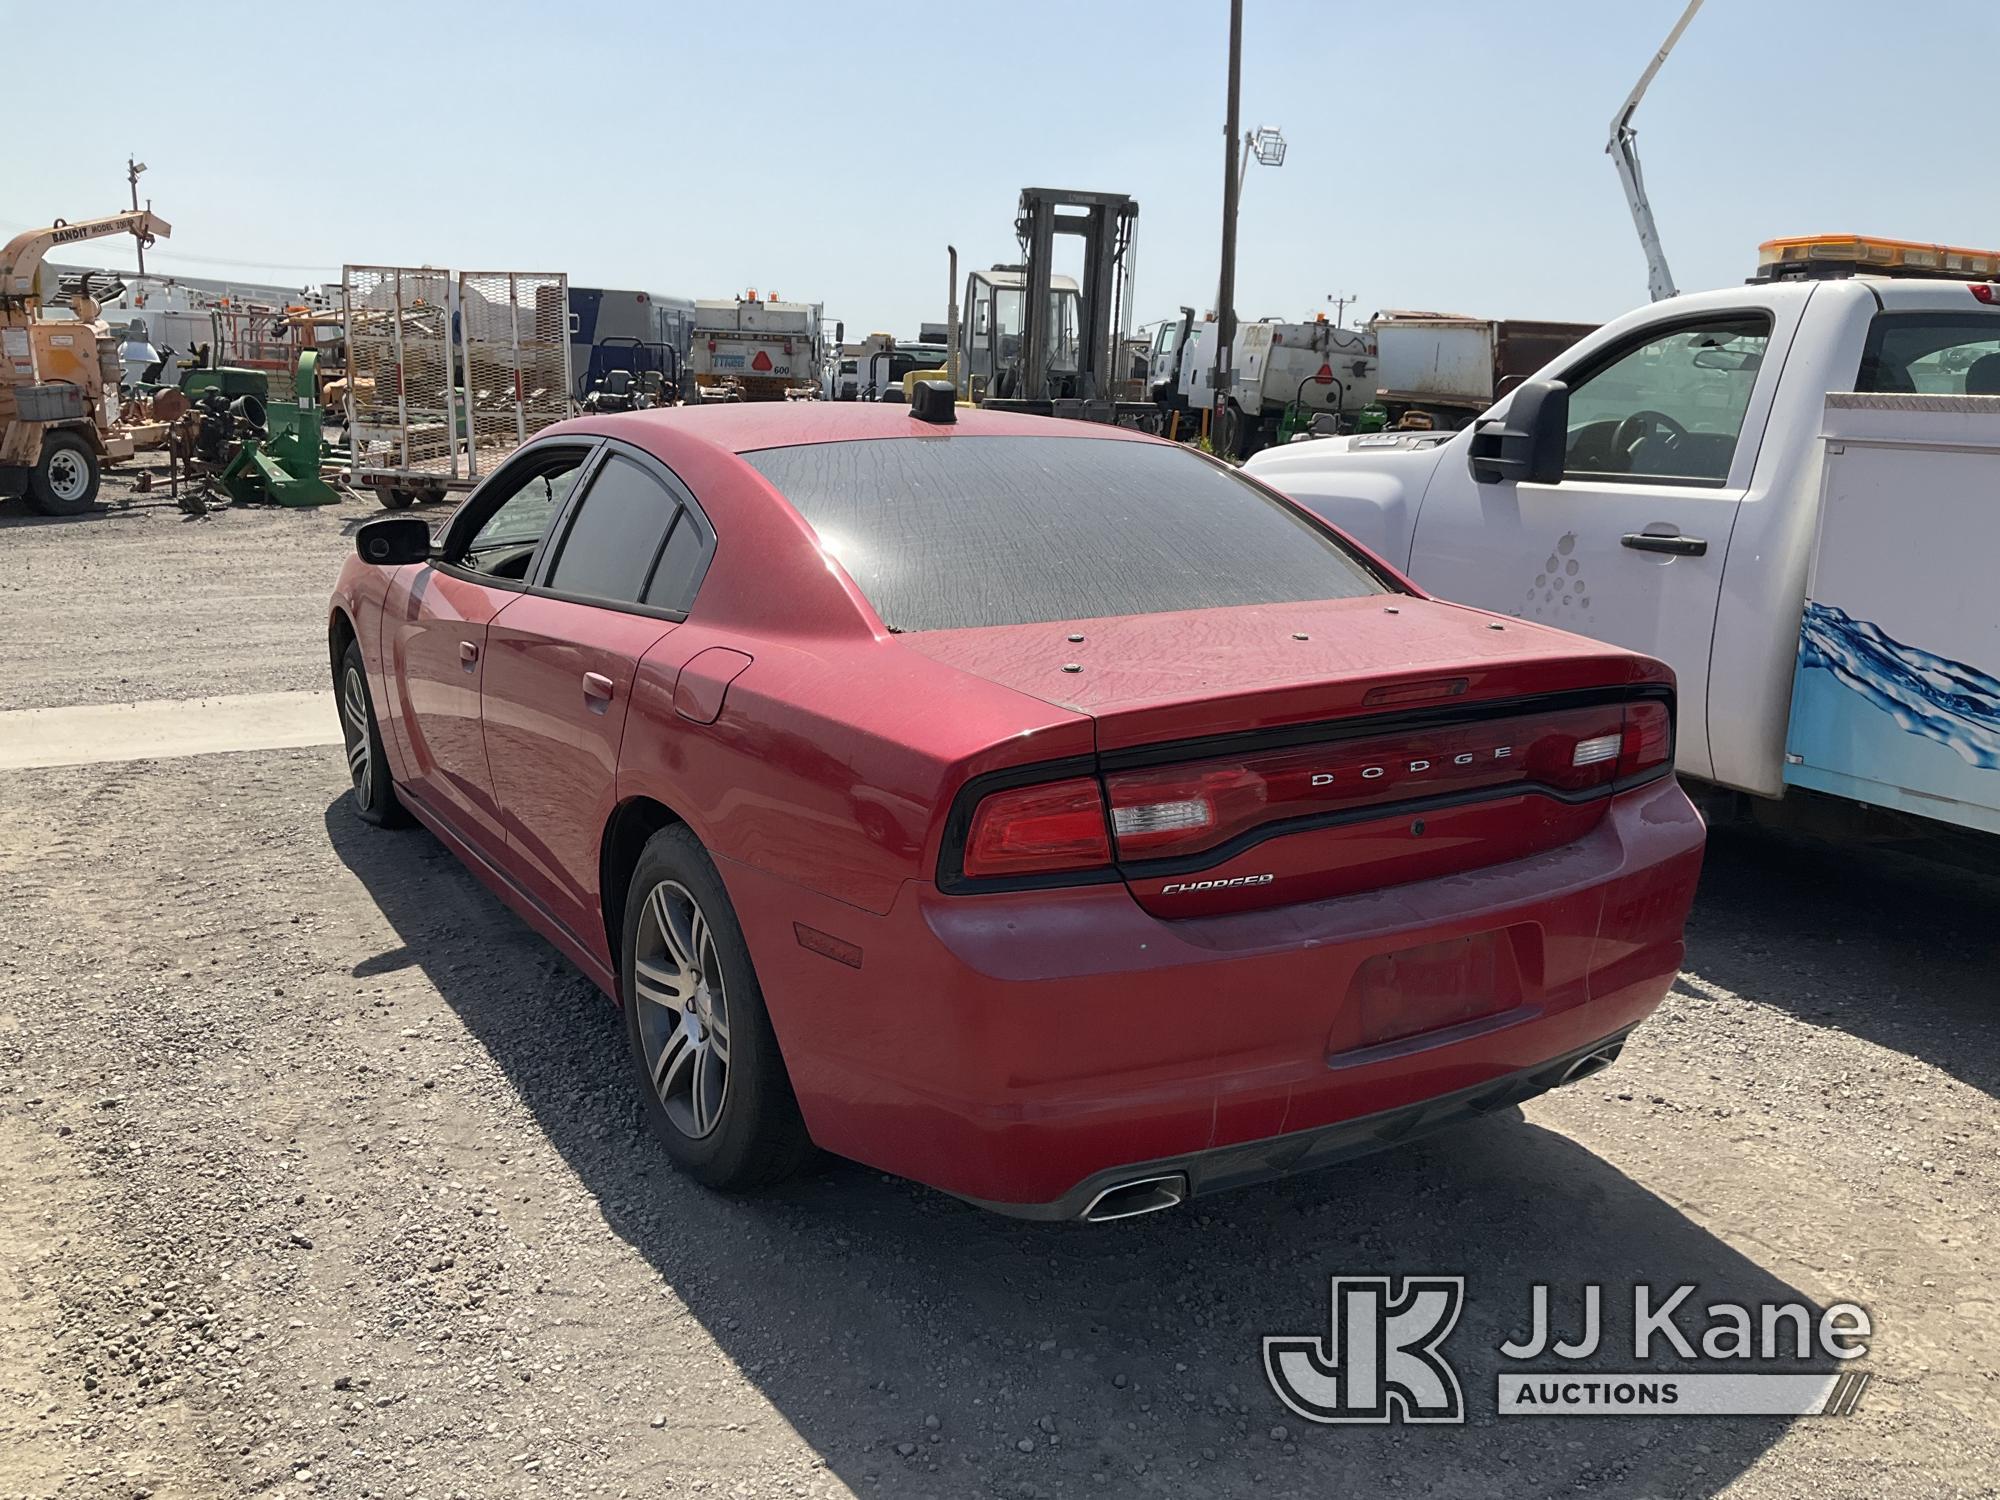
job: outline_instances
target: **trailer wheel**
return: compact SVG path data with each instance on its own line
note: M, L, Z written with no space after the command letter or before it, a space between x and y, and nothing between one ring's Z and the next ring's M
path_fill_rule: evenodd
M101 481L98 458L85 439L72 432L56 429L44 432L40 457L30 474L27 492L29 503L41 513L53 516L68 516L86 513L95 503Z
M415 501L415 495L408 490L384 488L377 490L377 497L381 505L387 510L401 510L409 508Z

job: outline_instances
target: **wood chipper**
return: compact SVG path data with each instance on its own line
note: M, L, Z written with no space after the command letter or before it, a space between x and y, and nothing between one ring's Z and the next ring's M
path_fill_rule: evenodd
M119 379L118 347L87 294L73 301L74 321L40 317L39 272L45 255L52 247L129 232L146 245L172 232L168 223L147 209L74 223L64 222L20 234L0 249L0 496L23 494L36 509L51 515L80 514L96 500L102 462L130 454L130 444L115 434L113 404Z
M264 434L244 438L215 480L235 501L301 507L335 503L340 494L320 476L323 450L316 350L300 351L294 378L295 401L272 400L263 408Z

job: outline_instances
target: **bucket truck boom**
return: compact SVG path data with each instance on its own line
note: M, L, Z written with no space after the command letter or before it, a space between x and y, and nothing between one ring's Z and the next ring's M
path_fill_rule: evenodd
M1691 0L1613 119L1606 151L1612 156L1647 259L1650 298L1657 301L1677 295L1645 189L1636 148L1636 132L1631 121L1644 94L1704 1Z

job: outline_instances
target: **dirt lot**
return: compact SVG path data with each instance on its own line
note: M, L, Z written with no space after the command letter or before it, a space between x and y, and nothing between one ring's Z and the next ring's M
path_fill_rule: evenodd
M14 772L0 802L0 1496L1008 1495L1961 1496L2000 1494L2000 1311L1993 1286L2000 1107L2000 883L1891 853L1860 857L1746 833L1714 838L1682 984L1612 1070L1507 1117L1318 1175L1118 1226L1023 1225L839 1162L769 1197L729 1201L677 1178L643 1134L613 1009L422 832L377 833L348 813L340 753L328 747ZM47 523L0 505L0 709L324 687L322 596L354 525L376 512L358 502L318 512L229 512L194 521L161 503ZM1700 1283L1699 1301L1859 1301L1874 1314L1870 1385L1856 1414L1837 1418L1496 1418L1497 1344L1525 1328L1530 1285L1548 1283L1569 1326L1581 1284ZM1330 1275L1463 1274L1468 1306L1447 1347L1468 1394L1464 1427L1314 1427L1284 1411L1262 1376L1260 1338L1325 1330Z

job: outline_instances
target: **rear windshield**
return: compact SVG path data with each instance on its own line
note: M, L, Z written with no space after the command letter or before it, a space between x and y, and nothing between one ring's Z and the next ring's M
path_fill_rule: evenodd
M1350 597L1387 590L1350 552L1287 507L1184 448L1132 441L1060 437L943 436L833 442L743 454L800 511L890 628L911 632Z
M1858 391L1894 393L2000 395L2000 311L1879 313L1873 321L1856 384Z

